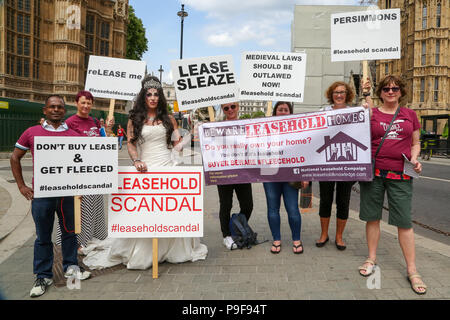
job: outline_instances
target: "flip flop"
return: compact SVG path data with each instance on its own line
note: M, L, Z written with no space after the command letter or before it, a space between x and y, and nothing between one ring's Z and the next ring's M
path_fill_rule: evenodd
M292 251L295 253L293 254L302 254L304 251L303 245L301 241L299 245L297 245L293 244L293 249L296 249ZM302 251L298 252L300 251L295 251L301 247L302 249Z
M281 243L278 245L274 245L276 244L272 243L272 247L275 247L278 251L272 250L272 248L271 248L270 252L274 254L277 254L281 252ZM280 248L280 250L277 249Z
M373 274L375 265L376 265L376 262L369 258L363 263L363 265L358 268L360 275L364 276L362 277L367 277ZM364 266L364 264L368 264L366 263L371 264L368 266ZM364 272L366 273L361 273L362 270L366 271Z
M414 283L413 285L412 279L416 278L420 278L418 279L422 280L422 278L419 273L414 273L409 275L408 274L407 278L411 285L412 290L417 294L420 295L422 295L426 293L427 286L421 281L421 283ZM421 288L426 289L422 292L417 289Z

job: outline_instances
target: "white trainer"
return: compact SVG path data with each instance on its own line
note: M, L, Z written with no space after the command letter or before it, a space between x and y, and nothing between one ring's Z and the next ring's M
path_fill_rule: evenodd
M81 280L85 280L91 277L91 272L83 270L85 269L81 267L80 266L78 271L77 268L75 268L69 267L67 271L65 272L64 276L65 278L69 278L75 275L77 279Z
M30 291L30 297L38 297L42 295L46 292L47 287L53 284L53 280L48 278L37 278L35 281L33 286L31 290Z
M228 236L223 239L223 244L228 248L226 249L232 250L237 248L236 242L235 244L231 236Z

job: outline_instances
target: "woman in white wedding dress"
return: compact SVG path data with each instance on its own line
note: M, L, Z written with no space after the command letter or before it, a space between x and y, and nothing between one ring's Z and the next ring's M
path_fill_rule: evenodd
M177 131L177 124L174 118L168 114L167 105L160 82L156 77L147 75L142 82L142 86L130 114L127 130L128 141L127 145L129 154L134 165L138 171L144 171L153 166L172 166L176 165L172 160L172 148L181 150L180 137ZM146 238L108 238L104 240L90 244L84 250L87 255L82 262L91 269L99 269L113 266L122 263L126 265L128 269L146 269L152 266L152 239ZM208 251L206 245L200 243L200 238L159 238L158 243L158 262L165 261L175 263L205 259Z

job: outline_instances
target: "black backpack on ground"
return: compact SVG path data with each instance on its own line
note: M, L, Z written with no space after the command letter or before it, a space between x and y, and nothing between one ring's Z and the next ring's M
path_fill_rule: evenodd
M229 225L231 236L238 249L241 249L245 247L249 250L252 246L268 241L258 242L257 239L257 234L249 226L245 215L241 213L232 214Z

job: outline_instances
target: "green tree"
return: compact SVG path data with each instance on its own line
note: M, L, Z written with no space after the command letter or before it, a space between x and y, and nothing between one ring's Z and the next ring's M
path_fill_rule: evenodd
M262 111L257 111L253 113L252 112L251 118L256 118L265 117L265 113Z
M251 115L249 114L244 114L240 116L239 119L250 119L251 117Z
M145 35L145 29L141 19L136 17L133 7L129 4L128 11L128 19L127 42L127 47L126 58L134 60L141 60L143 55L148 49L148 41Z

